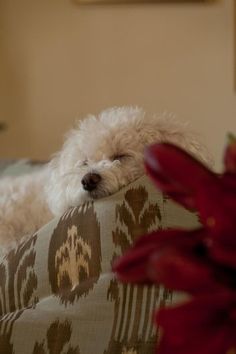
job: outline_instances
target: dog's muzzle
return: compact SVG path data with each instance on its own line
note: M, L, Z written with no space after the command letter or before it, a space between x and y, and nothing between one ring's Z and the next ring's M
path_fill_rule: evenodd
M101 180L101 176L99 174L93 173L88 173L82 178L81 182L84 190L88 191L92 191L96 189L98 185Z

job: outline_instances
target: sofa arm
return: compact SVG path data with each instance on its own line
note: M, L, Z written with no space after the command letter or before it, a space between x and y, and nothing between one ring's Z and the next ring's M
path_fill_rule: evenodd
M137 237L154 229L175 226L194 227L197 223L197 217L173 203L156 190L146 177L142 177L113 196L92 202L70 210L60 218L56 218L18 246L5 255L0 264L0 309L1 313L0 332L0 353L32 354L53 353L110 354L151 353L155 345L157 333L152 323L152 315L154 308L164 305L172 301L172 294L162 286L152 287L119 284L111 272L111 265L115 257L121 255L134 241Z

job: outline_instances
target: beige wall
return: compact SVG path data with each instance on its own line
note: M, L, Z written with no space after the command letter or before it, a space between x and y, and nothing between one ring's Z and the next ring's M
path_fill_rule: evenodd
M80 6L69 0L0 0L0 120L6 120L9 125L9 131L0 134L0 156L12 157L29 156L36 158L46 158L60 146L64 132L71 126L75 118L82 118L85 114L96 112L108 106L130 104L137 104L152 112L160 112L164 110L175 112L179 119L190 122L190 127L203 135L205 141L219 164L226 131L231 130L236 132L236 85L234 75L236 61L234 50L234 0L217 1L210 4L197 3L183 4L168 4Z

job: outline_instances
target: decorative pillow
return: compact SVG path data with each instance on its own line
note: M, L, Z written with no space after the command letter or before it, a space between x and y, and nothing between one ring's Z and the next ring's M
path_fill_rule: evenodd
M173 300L171 292L161 286L153 287L125 285L118 283L111 272L111 265L115 257L122 254L134 241L137 237L154 229L176 226L193 227L198 223L196 215L192 214L176 205L158 192L148 179L144 176L114 195L70 210L59 219L55 219L6 255L0 265L0 353L31 354L57 353L70 354L141 354L153 353L157 334L152 322L152 313L156 307L165 305Z

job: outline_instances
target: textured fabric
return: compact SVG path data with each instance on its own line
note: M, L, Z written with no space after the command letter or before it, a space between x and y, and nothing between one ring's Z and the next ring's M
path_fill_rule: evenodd
M45 162L35 161L30 160L26 159L21 159L23 160L0 160L0 177L9 176L9 175L14 176L20 175L32 172L37 170L40 169Z
M154 229L175 226L194 227L197 223L197 217L174 204L155 189L146 177L142 177L113 196L72 209L59 219L55 219L6 255L0 264L0 353L33 354L141 354L153 353L157 334L152 322L152 314L154 309L172 302L174 296L162 286L154 287L124 285L117 282L110 270L112 261L129 247L137 237Z

